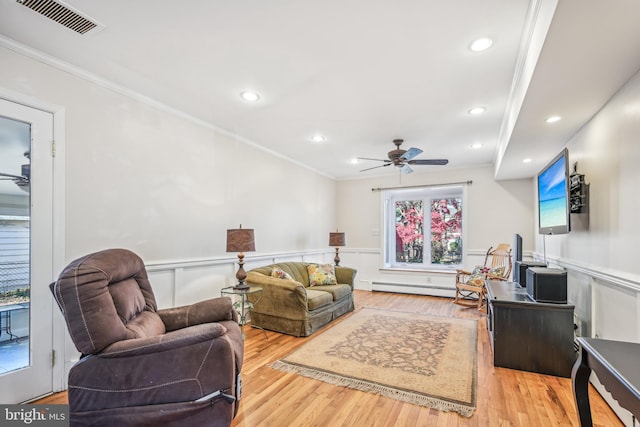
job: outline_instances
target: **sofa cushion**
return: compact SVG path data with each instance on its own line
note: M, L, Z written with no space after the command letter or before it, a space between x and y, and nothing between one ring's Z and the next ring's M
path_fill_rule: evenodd
M337 284L337 279L336 279L334 266L331 264L309 264L307 267L309 279L309 286L326 285L333 285Z
M318 290L326 292L331 294L334 301L336 301L352 293L352 290L350 286L345 284L337 284L335 285L319 285L314 287L314 290Z
M271 272L271 277L274 277L287 280L294 280L292 276L288 273L278 267L273 267L272 271Z
M333 302L333 297L331 293L317 290L307 289L306 291L307 295L307 299L308 309L311 311L330 304Z

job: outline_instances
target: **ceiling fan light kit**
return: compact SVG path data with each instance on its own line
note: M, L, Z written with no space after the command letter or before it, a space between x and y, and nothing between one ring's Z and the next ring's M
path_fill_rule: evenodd
M382 167L393 165L400 168L401 173L405 174L412 173L413 169L408 165L444 165L448 164L448 159L413 159L424 151L418 148L412 147L407 150L400 149L400 145L405 141L402 139L396 139L392 141L396 145L396 149L387 152L388 160L382 159L365 158L361 157L357 159L361 160L382 161L384 164L361 170L362 172Z

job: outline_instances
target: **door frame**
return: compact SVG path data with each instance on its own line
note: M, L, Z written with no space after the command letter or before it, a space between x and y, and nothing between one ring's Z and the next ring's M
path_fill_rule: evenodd
M53 158L52 213L52 264L54 275L61 271L66 264L65 213L65 124L66 111L63 106L44 101L25 94L0 87L0 97L4 100L49 113L53 115L53 133L55 152ZM54 305L51 322L52 328L52 349L55 353L55 362L52 368L52 392L61 391L67 389L67 375L71 366L66 366L67 340L66 325L59 309ZM51 304L55 305L55 300L51 297ZM57 277L50 277L53 282Z

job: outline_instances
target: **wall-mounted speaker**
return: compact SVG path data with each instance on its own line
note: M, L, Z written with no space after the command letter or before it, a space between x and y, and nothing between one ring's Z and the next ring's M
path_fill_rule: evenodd
M553 268L529 267L526 271L527 279L526 284L527 294L534 300L538 302L555 303L567 303L567 274L565 270Z
M522 287L526 287L527 280L527 276L526 272L529 267L538 267L543 268L547 266L544 262L532 261L516 261L515 266L513 272L513 281L517 283Z

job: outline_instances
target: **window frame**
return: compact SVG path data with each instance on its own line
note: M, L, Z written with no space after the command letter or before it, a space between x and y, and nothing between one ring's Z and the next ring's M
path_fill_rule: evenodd
M441 272L452 271L463 267L465 258L464 253L467 231L467 186L458 184L452 185L428 185L419 187L388 189L383 191L382 198L382 227L383 269L387 270L418 271L437 271ZM431 245L426 245L430 240L431 220L431 203L433 199L442 199L445 198L461 198L462 213L461 236L462 253L460 263L456 264L445 264L431 263ZM395 201L423 200L423 234L425 235L423 247L423 263L417 263L397 262L395 252L396 237L395 228Z

